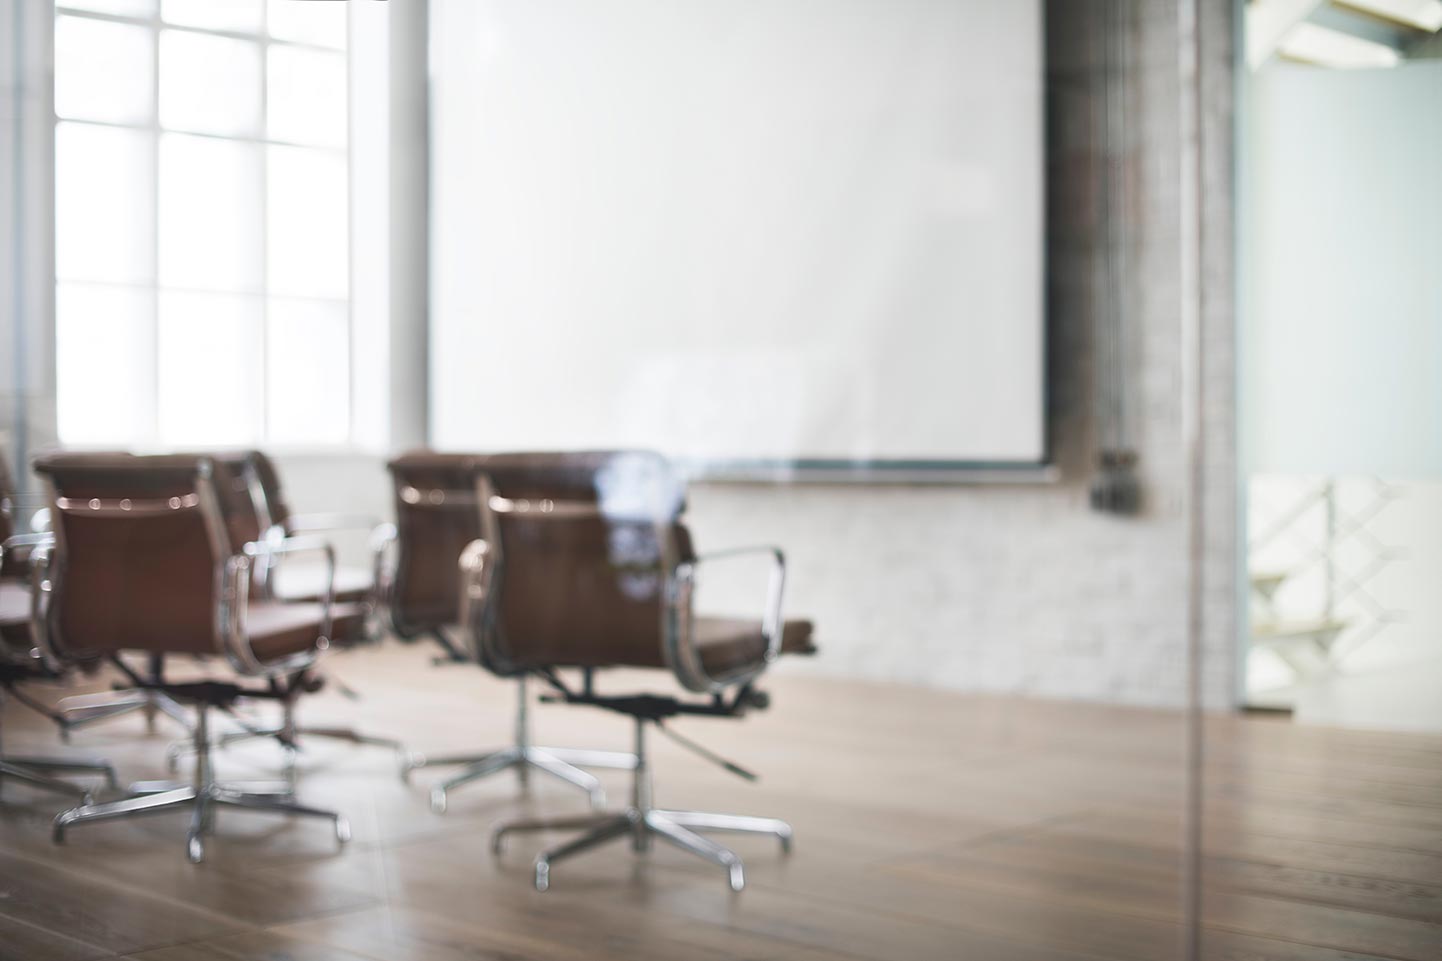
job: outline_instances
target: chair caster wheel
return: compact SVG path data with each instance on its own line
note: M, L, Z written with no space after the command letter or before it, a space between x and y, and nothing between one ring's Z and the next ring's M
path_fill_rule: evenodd
M348 820L342 817L337 817L335 824L335 832L338 843L345 844L351 840L352 836L352 832Z
M549 862L543 858L537 860L535 865L534 884L535 889L539 892L546 892L549 888Z
M447 796L445 791L437 789L432 791L430 797L430 806L433 812L438 815L446 813L448 802Z
M202 862L204 857L204 846L202 840L197 836L193 836L187 839L187 860L193 864L198 864Z

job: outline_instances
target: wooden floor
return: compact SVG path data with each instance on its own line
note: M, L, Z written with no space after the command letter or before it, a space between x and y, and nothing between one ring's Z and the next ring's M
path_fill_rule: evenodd
M223 811L205 865L191 866L182 855L185 818L175 815L75 828L65 846L52 846L47 824L60 805L51 797L9 784L0 811L0 960L37 961L122 957L147 961L478 961L482 959L981 959L1158 961L1179 956L1180 798L1184 782L1180 719L1167 713L946 693L809 677L803 662L772 679L773 708L741 721L698 719L678 723L683 732L762 773L749 785L659 737L655 746L658 804L787 817L796 829L796 851L785 858L765 839L736 839L750 882L742 895L730 895L720 871L665 846L639 857L620 844L556 865L549 894L529 888L530 854L555 838L520 838L499 861L487 851L487 825L511 814L582 813L582 795L538 777L524 793L510 773L458 790L445 816L430 813L424 787L440 773L423 771L406 787L387 751L314 741L303 760L302 797L350 816L355 840L339 849L326 825ZM1231 960L1442 959L1442 737L1314 730L1268 719L1223 719L1208 728L1204 953ZM329 667L362 694L355 702L330 689L304 706L309 720L354 722L430 752L495 747L508 738L513 690L470 667L430 667L428 650L389 646L332 657ZM128 779L162 776L167 726L151 736L134 715L82 731L63 749L46 723L13 703L4 714L9 751L107 755ZM535 711L540 742L625 749L630 734L624 721L590 709L543 705ZM268 743L230 749L216 762L223 777L273 776L278 752ZM606 775L613 798L624 798L625 778Z

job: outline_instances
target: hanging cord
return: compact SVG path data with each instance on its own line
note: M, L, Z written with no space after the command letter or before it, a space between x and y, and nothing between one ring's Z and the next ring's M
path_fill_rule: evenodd
M673 730L659 719L655 719L656 727L678 744L709 761L750 782L755 782L759 780L759 775L724 758Z

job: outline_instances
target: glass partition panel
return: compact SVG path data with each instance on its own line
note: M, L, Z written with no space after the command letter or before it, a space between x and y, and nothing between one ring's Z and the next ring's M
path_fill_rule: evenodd
M1248 714L1217 724L1206 743L1208 919L1245 913L1251 924L1321 951L1324 946L1354 956L1421 958L1437 953L1442 917L1430 906L1442 893L1442 612L1436 587L1442 577L1442 295L1434 278L1442 246L1442 189L1436 176L1442 144L1442 3L1351 0L1283 11L1287 4L1254 2L1247 7L1239 96L1240 434L1239 597L1244 598L1235 683Z

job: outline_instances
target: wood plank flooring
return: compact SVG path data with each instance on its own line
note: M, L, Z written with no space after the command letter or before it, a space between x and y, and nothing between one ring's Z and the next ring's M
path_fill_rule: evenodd
M1159 961L1180 956L1182 730L1177 714L814 678L801 663L787 665L768 683L775 707L742 720L682 719L677 729L762 774L759 784L744 783L660 736L652 739L659 804L787 817L798 832L795 852L785 857L766 839L730 838L747 863L748 890L733 897L718 870L662 845L642 857L617 844L555 866L550 893L530 890L530 856L557 837L519 837L499 859L489 853L487 827L499 817L584 812L581 793L537 774L523 790L511 772L460 788L443 817L429 812L425 787L454 768L418 772L406 786L389 751L313 740L302 755L301 798L348 814L355 840L340 848L324 824L223 811L203 866L184 861L182 814L74 828L64 846L51 844L48 821L64 802L17 784L4 784L0 807L0 961L484 961L488 959L793 959L822 961L972 958L1002 961ZM1204 955L1219 961L1442 960L1442 737L1300 728L1282 720L1223 717L1208 722ZM333 656L326 667L362 695L353 701L332 687L303 704L304 718L390 734L429 754L503 746L510 732L515 689L470 667L431 667L429 649L390 645ZM3 713L9 752L108 756L127 780L164 777L163 748L182 732L162 717L150 734L138 714L92 726L61 746L49 724L12 702ZM624 750L631 739L627 721L585 707L541 706L533 711L538 742ZM234 747L216 756L223 778L275 778L280 754L267 742ZM603 676L605 689L649 689L654 677ZM624 774L603 773L613 801L626 798ZM36 692L48 697L106 686L104 677L83 686Z

